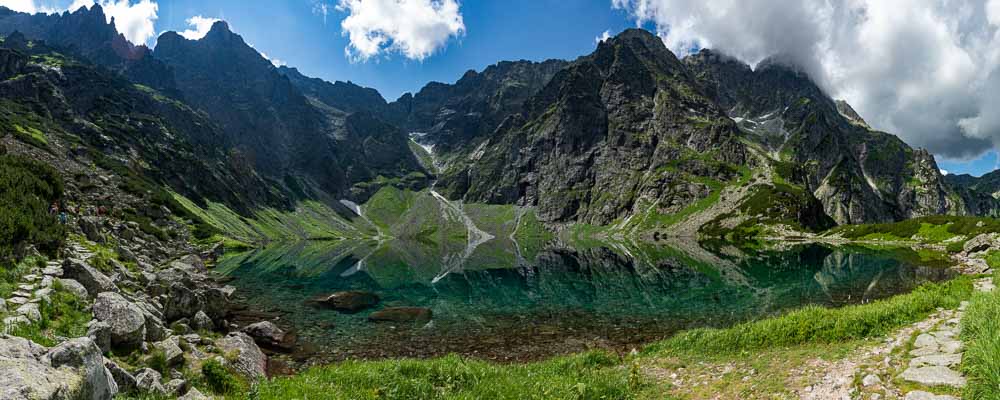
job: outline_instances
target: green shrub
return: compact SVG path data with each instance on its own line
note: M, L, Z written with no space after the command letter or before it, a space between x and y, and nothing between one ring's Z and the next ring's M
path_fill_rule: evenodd
M46 164L18 156L6 155L0 157L0 204L4 204L0 209L0 261L11 262L16 248L30 243L46 254L53 254L62 244L65 230L56 217L49 214L49 208L52 203L61 199L63 192L62 178L55 170Z
M239 393L246 386L242 380L232 371L231 371L223 365L218 360L210 359L202 365L202 374L209 388L216 394L223 395L227 395Z

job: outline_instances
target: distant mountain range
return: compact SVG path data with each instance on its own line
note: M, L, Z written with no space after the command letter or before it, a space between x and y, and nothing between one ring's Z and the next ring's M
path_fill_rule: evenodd
M942 176L929 152L911 148L894 135L873 130L846 102L832 100L808 76L777 56L752 67L710 49L679 59L648 31L632 29L600 43L592 54L573 60L499 62L481 72L469 71L454 84L434 83L389 103L377 91L347 82L329 82L305 76L294 68L276 67L220 21L202 39L190 41L171 31L161 35L154 50L129 43L107 20L100 6L54 15L27 15L0 7L0 35L4 36L0 58L0 91L7 106L23 117L40 118L42 124L79 138L96 158L116 161L131 172L193 198L220 202L245 213L261 207L291 207L301 200L317 200L343 212L343 200L362 203L386 186L417 190L433 187L447 197L471 202L533 206L540 220L551 225L578 223L619 227L622 231L714 235L733 230L748 232L761 223L815 231L837 224L893 221L934 214L997 215L1000 177Z

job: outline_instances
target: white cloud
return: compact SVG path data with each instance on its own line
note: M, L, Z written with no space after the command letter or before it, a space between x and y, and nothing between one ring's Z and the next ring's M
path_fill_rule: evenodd
M611 38L611 34L610 30L606 30L599 36L595 37L595 42L599 44L600 43L605 41Z
M950 173L949 171L942 169L939 170L939 171L941 175L949 175Z
M323 16L323 21L324 27L327 23L328 15L334 8L334 7L324 1L319 0L314 0L313 7L313 13L319 15Z
M121 33L131 42L137 44L146 44L155 34L154 24L158 17L158 4L151 0L140 0L133 3L129 0L102 0L96 3L101 5L109 22L114 19L116 29ZM95 4L94 0L75 0L67 10L74 11L82 7L91 7Z
M188 29L178 33L185 38L191 40L198 40L204 37L211 29L214 23L222 20L215 18L210 18L199 15L190 18L186 20L186 23L195 29Z
M36 13L54 13L59 11L51 7L38 5L34 0L0 0L0 6L3 6L15 11L33 14Z
M833 97L847 99L873 127L897 134L908 142L949 158L970 158L1000 144L1000 85L1000 0L908 0L903 7L900 2L880 0L825 0L803 1L751 0L611 0L612 6L629 12L638 23L653 23L667 46L680 55L701 47L714 48L754 64L771 55L782 54L802 68Z
M459 36L465 32L465 25L456 0L340 0L337 9L350 14L341 23L343 34L349 37L350 45L344 50L348 57L354 61L365 61L381 53L398 52L410 59L423 60L444 46L452 36Z
M267 53L260 51L258 51L261 55L263 57L269 61L276 67L286 66L288 64L282 60L274 58L271 58Z

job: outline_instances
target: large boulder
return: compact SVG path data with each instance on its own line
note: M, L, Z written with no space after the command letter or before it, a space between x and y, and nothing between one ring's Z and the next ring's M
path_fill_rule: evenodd
M356 313L375 306L380 302L380 297L373 293L362 291L340 291L327 296L313 299L313 302L321 306L339 311L345 313Z
M165 395L167 392L165 388L162 384L162 375L158 372L150 368L146 368L139 371L135 376L137 388L137 391L141 393L146 393L158 395Z
M96 319L111 326L111 338L112 346L117 349L129 350L139 347L145 339L145 318L143 310L117 293L109 292L99 293L93 307L93 312Z
M112 332L110 324L96 320L92 320L88 325L87 337L90 337L98 346L103 353L110 351L112 342L111 340Z
M198 311L192 319L192 328L196 330L207 331L212 331L215 327L214 321L203 311Z
M83 286L91 297L97 296L101 292L116 292L117 288L112 280L108 277L82 260L69 258L63 264L64 278L75 280Z
M204 306L204 296L200 293L180 283L175 283L169 287L164 304L163 316L168 322L180 319L193 317L197 312L202 310Z
M258 345L268 348L285 350L289 350L293 347L295 340L295 335L287 333L270 321L263 321L246 326L242 331L252 337Z
M137 381L134 376L111 360L105 359L105 366L118 386L120 393L132 393L136 391L137 387Z
M58 399L83 398L85 394L82 388L84 379L72 368L55 368L34 356L36 345L21 338L0 337L0 399L11 400Z
M105 243L106 239L100 228L100 221L98 217L85 217L87 216L78 219L78 225L81 230L88 240L98 243Z
M89 338L84 337L68 340L50 350L45 357L46 361L54 368L70 368L76 371L82 379L82 384L78 392L83 396L79 398L96 399L112 399L118 392L118 387L110 372L105 366L103 355L97 345Z
M154 346L155 348L163 353L167 366L171 367L182 363L184 359L184 354L179 345L179 337L173 336L162 341L158 342Z
M80 283L75 280L71 279L59 278L58 281L62 288L64 290L76 296L81 299L86 299L90 298L88 290Z
M987 250L993 246L995 239L995 234L981 234L966 242L963 247L964 253L969 254Z
M267 361L267 357L263 353L255 342L253 338L242 332L233 332L225 337L216 341L216 345L227 357L226 361L238 372L250 379L255 380L265 377Z

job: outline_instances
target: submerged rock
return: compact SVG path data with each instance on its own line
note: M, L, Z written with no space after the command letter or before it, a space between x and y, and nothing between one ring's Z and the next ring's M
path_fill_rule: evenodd
M432 310L427 308L413 307L393 307L377 311L371 314L368 319L373 322L429 322L432 318Z
M312 301L322 306L346 313L356 313L375 306L380 302L380 297L373 293L362 291L341 291L325 297L320 297Z
M253 338L257 344L265 347L276 348L283 350L288 350L293 347L295 339L294 334L287 333L270 321L262 321L243 328L243 331Z

